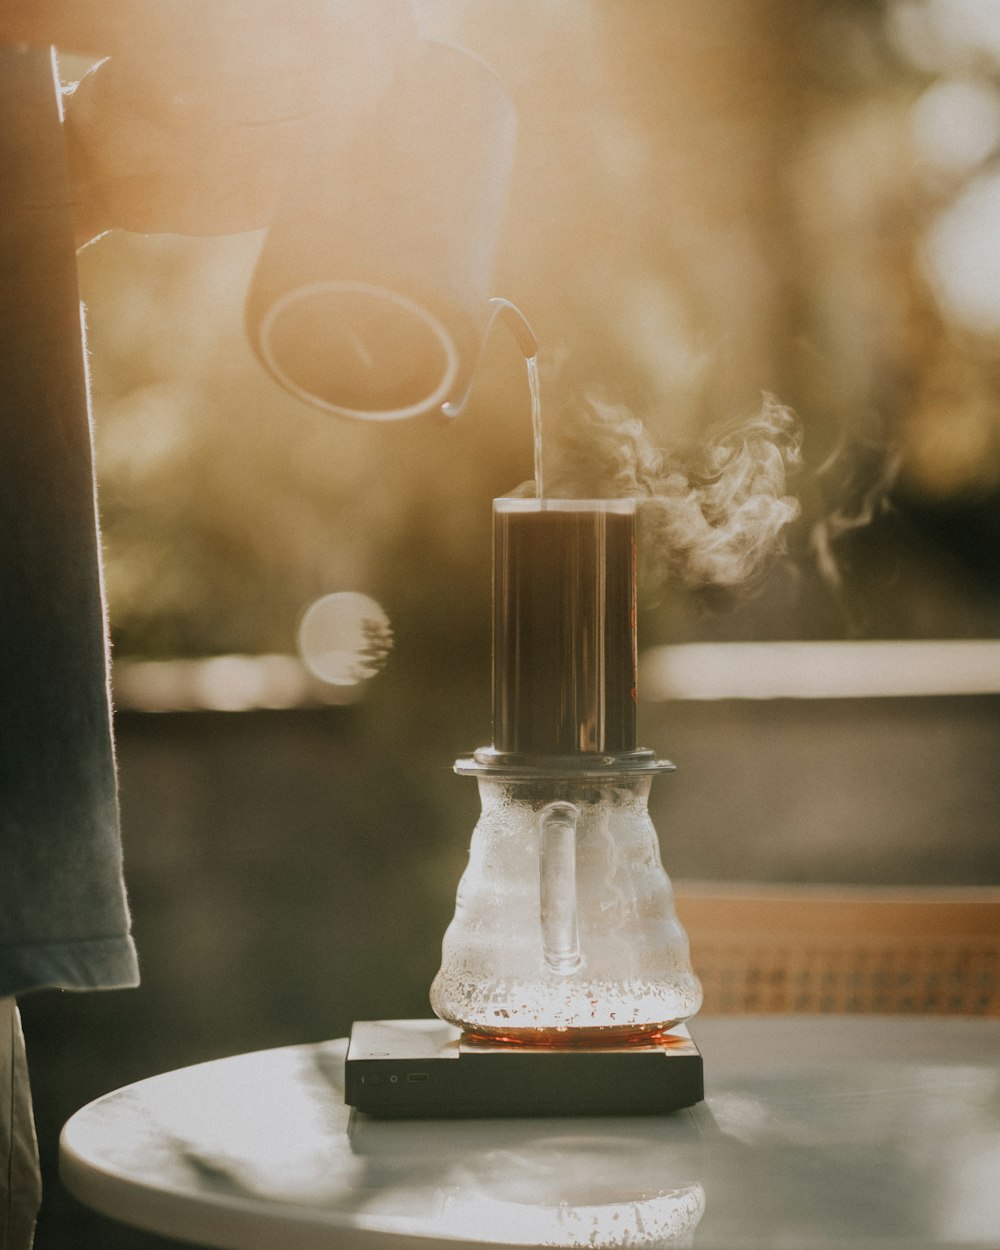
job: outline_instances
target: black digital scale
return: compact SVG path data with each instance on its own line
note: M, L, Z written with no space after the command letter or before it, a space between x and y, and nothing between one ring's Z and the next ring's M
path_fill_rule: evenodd
M702 1057L685 1026L677 1026L650 1043L620 1047L533 1047L469 1042L456 1026L434 1020L361 1021L353 1024L346 1061L345 1101L358 1111L383 1119L527 1116L620 1115L667 1113L695 1105L704 1098Z

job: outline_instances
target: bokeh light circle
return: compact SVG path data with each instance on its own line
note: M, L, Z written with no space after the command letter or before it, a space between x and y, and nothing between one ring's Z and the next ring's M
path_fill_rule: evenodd
M383 668L393 643L389 618L380 604L369 596L358 592L337 592L322 597L311 604L304 614L299 628L298 645L303 661L312 674L322 681L339 686L355 686L373 677Z

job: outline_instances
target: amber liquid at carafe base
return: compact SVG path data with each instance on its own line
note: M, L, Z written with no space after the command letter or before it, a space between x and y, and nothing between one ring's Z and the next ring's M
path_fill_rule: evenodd
M463 1039L474 1044L491 1045L510 1045L546 1049L564 1049L570 1045L588 1049L663 1044L666 1031L678 1024L679 1019L658 1024L639 1026L575 1027L560 1029L534 1029L530 1028L494 1029L477 1027L463 1029Z

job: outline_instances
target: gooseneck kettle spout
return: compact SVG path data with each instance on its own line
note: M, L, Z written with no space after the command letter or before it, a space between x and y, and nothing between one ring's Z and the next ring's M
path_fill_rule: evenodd
M507 299L496 297L488 301L489 314L482 336L479 352L481 357L483 346L496 319L502 319L511 330L520 349L527 361L537 356L538 346L537 339L529 323L518 307ZM465 390L456 401L445 402L441 407L441 413L448 418L455 418L462 414L472 390L474 377L470 376Z

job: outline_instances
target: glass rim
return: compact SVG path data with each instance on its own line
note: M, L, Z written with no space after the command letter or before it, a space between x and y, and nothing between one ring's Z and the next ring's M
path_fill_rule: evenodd
M614 497L605 499L599 498L584 498L501 496L493 500L493 510L497 513L520 512L605 512L623 515L632 515L636 510L637 500L633 498Z

